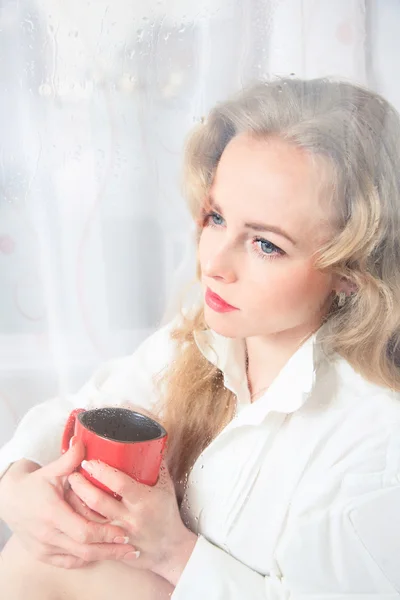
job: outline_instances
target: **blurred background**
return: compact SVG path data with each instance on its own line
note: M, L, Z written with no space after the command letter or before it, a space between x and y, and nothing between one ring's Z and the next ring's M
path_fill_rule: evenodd
M0 0L0 447L11 437L18 420L32 405L54 395L74 391L100 362L112 356L131 353L139 342L176 311L179 288L194 277L193 228L179 190L183 144L188 132L214 104L254 79L282 75L308 78L327 75L344 77L379 91L400 110L400 82L398 60L400 53L400 1L394 0L183 0ZM0 549L7 533L0 528Z

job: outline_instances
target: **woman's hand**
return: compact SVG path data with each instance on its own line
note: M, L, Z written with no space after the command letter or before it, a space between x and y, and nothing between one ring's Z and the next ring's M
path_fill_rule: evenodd
M153 487L140 484L124 473L113 468L100 461L84 462L84 468L97 480L122 497L120 501L91 484L79 473L73 473L68 478L71 488L89 509L102 515L110 521L119 525L124 529L136 551L125 556L121 560L136 567L150 570L165 578L175 586L196 544L197 536L187 529L181 520L173 483L165 464L162 465L158 483Z
M97 513L91 510L75 493L72 489L68 481L66 481L65 485L64 494L64 498L67 503L71 506L75 513L80 515L89 521L102 524L111 523L108 519Z
M0 516L10 528L20 539L28 550L38 559L49 564L65 568L78 568L89 562L114 559L122 559L134 547L126 545L125 532L119 527L108 523L91 512L86 512L86 518L77 513L64 499L64 486L65 478L72 473L84 458L84 446L78 441L70 450L49 465L41 468L28 461L20 461L12 466L1 481L0 496ZM116 537L118 543L113 543Z

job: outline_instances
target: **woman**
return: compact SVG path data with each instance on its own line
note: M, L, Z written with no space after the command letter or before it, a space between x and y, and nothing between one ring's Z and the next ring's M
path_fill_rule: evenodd
M191 136L185 155L185 192L198 227L198 272L204 294L203 305L156 332L130 357L109 364L75 397L50 401L30 410L0 455L2 472L13 463L0 482L0 514L15 534L4 554L8 572L18 569L36 586L39 598L57 598L56 589L80 599L100 580L106 599L124 582L120 598L166 597L177 599L329 600L371 598L378 600L400 598L400 380L398 343L400 319L400 124L398 115L380 96L348 83L320 79L309 81L286 79L256 84L215 108ZM85 452L78 443L59 459L61 432L71 408L123 403L128 399L157 415L170 432L167 465L156 487L149 489L100 463L87 465L96 478L124 496L121 503L92 486L75 471ZM21 559L20 543L30 550ZM16 577L9 584L9 590L16 589ZM63 491L65 477L71 489Z

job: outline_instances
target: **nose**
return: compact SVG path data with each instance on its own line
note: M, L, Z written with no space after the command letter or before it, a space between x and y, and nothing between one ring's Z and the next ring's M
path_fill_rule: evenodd
M202 268L203 275L213 279L227 283L234 283L237 279L237 275L234 263L233 248L228 248L226 244L217 248L215 248L213 252L210 252Z

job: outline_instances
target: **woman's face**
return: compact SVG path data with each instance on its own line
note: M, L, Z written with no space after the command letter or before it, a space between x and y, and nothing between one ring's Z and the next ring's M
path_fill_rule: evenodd
M334 234L328 212L328 203L323 199L321 179L316 167L306 152L276 137L265 140L258 140L243 134L234 138L227 146L220 160L210 193L211 208L206 213L199 243L199 256L205 299L205 319L210 328L227 337L265 336L291 330L308 332L318 327L331 302L333 290L340 291L340 285L331 274L318 271L313 267L313 253ZM236 309L230 310L215 298L214 293Z

